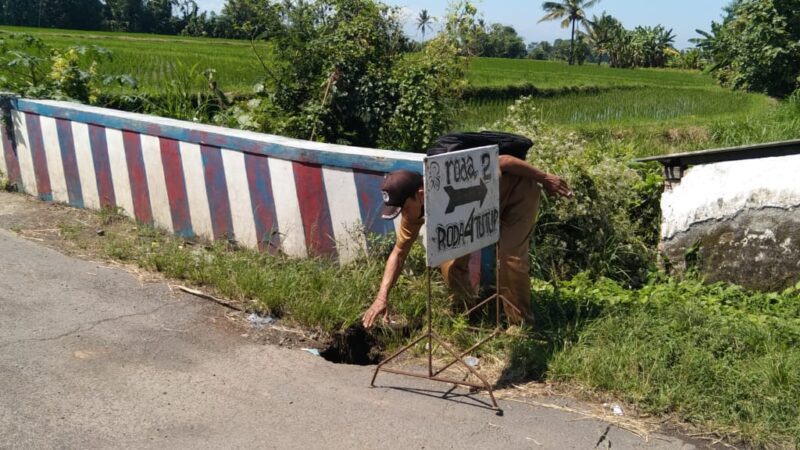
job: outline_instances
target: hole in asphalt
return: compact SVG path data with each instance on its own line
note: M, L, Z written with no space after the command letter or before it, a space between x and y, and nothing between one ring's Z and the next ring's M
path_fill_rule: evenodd
M342 332L336 333L333 337L329 346L320 352L320 356L329 361L338 364L369 365L377 364L381 358L381 352L377 340L361 326L353 326Z

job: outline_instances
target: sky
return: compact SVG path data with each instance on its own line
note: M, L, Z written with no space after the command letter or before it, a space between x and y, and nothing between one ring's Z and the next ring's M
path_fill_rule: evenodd
M654 26L660 24L672 29L676 36L675 45L679 50L693 46L687 40L697 36L695 29L709 30L712 21L720 21L723 7L731 3L731 0L602 0L593 7L587 10L589 17L593 14L599 15L604 11L620 20L626 28L631 29L639 25ZM570 35L569 29L562 29L557 21L537 23L544 14L541 8L541 1L529 0L474 0L486 23L500 23L513 26L526 43L533 41L552 40L559 38L569 39ZM406 33L415 39L422 39L416 28L415 19L422 9L427 9L430 14L438 18L444 15L450 0L382 0L387 4L403 8L406 25ZM201 9L219 12L226 0L196 0ZM438 31L438 27L434 26L434 31Z

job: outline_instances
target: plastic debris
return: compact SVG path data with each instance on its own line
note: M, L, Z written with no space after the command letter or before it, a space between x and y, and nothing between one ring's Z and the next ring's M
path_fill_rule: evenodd
M319 350L315 348L302 348L301 350L308 352L315 356L321 356Z
M252 327L261 327L272 324L276 321L274 317L268 316L260 316L255 313L251 313L247 318L250 323Z
M623 416L623 410L619 405L615 404L612 407L612 411L614 415L619 416Z
M480 364L478 358L472 356L468 356L464 358L464 362L471 367L476 367Z

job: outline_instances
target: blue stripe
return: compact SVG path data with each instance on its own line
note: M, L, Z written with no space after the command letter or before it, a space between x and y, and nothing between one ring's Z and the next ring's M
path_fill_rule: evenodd
M381 210L383 206L383 201L380 187L383 181L383 174L379 173L358 171L354 171L354 176L357 192L361 216L365 229L368 233L384 235L395 231L394 224L392 220L386 220L381 217Z
M82 192L82 187L80 183L80 176L77 164L77 156L75 152L71 123L63 120L57 120L57 133L61 151L63 168L67 185L69 203L73 206L80 208L84 208L84 204Z
M56 118L60 118L90 124L96 124L109 128L134 131L139 133L168 138L190 143L194 143L288 160L327 166L384 172L404 169L422 173L423 167L422 156L398 151L398 156L413 157L419 156L419 161L414 161L375 157L356 153L358 149L353 149L353 153L346 154L266 142L242 137L225 135L222 128L219 133L211 133L190 128L193 124L187 122L185 126L170 125L156 123L144 115L128 113L142 118L124 118L108 116L101 113L102 109L96 108L98 112L73 110L66 106L53 106L29 100L18 99L19 110Z

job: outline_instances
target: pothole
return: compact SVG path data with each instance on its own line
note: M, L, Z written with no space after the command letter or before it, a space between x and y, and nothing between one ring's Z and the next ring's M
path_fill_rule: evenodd
M369 333L361 326L353 326L342 332L336 333L332 338L329 346L320 352L320 356L329 361L338 364L367 365L373 365L379 363L381 359L381 351L378 340Z

